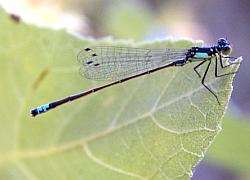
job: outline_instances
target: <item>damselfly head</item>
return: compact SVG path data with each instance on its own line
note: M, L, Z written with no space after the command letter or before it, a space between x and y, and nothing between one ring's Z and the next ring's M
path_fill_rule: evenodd
M229 41L228 43L227 39L223 38L219 38L221 39L218 39L218 46L219 50L223 53L222 54L226 55L230 55L232 52L232 46L231 48Z

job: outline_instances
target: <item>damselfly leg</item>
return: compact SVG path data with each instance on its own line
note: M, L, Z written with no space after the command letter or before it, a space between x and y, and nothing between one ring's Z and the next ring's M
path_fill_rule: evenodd
M218 78L216 77L221 77L234 74L238 72L237 71L233 72L226 73L224 74L220 74L219 76L218 71L218 58L219 57L215 56L215 62L216 60L215 65L215 77ZM222 55L219 55L221 68L224 68L229 67L235 64L238 64L238 62L234 62L227 65L225 65L223 64Z
M201 82L204 87L209 91L210 91L210 92L216 99L219 105L220 105L220 102L217 95L205 84L205 79L206 77L212 61L211 59L207 61L209 61L209 62L207 66L204 74L202 78L202 81Z
M197 65L193 68L197 75L201 78L201 76L199 72L197 70L198 66L199 67L207 61L205 60L203 61Z
M220 102L217 95L205 84L205 80L212 61L211 57L210 60L205 60L200 63L193 68L196 73L200 78L202 77L202 81L201 82L204 87L214 96L219 104L220 104ZM223 63L222 56L223 55L216 55L214 56L215 58L215 76L216 78L230 75L238 73L236 72L238 71L232 72L231 72L223 74L218 74L218 56L219 56L221 68L225 68L231 66L235 64L237 64L240 62L234 62L234 61L227 65L224 65ZM201 76L199 72L198 73L197 68L204 64L206 61L210 61L209 62L206 68L205 73ZM234 58L232 57L223 57L224 58Z
M225 68L231 66L235 64L239 64L240 63L236 61L236 62L234 61L238 58L227 56L222 56L220 53L219 57L221 68ZM229 64L225 65L224 66L223 59L221 58L228 59L229 59ZM233 61L230 60L233 59Z

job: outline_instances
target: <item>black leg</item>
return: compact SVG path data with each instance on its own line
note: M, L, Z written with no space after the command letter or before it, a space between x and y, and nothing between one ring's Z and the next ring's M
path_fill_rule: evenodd
M225 68L235 64L238 64L240 62L234 62L230 63L227 65L225 65L223 64L222 55L221 54L219 55L221 68ZM231 57L227 56L228 57L223 57L223 58L232 59L237 59L235 57ZM216 57L217 59L217 56Z
M196 69L200 66L206 62L206 60L203 61L197 65L193 68L194 70L201 79L201 75L200 74Z
M236 72L232 72L219 75L218 74L218 59L216 55L215 57L215 61L216 59L215 66L215 77L221 77L233 74L237 73L237 70ZM221 55L219 55L220 59L221 68L224 68L232 65L234 64L232 64L225 66L223 65ZM236 64L238 63L233 63Z
M209 91L211 92L209 93L212 93L215 98L216 98L219 105L220 105L219 99L218 98L216 94L204 83L205 81L206 76L208 71L211 64L211 60L210 58L209 63L202 78L202 82L201 80L203 86Z

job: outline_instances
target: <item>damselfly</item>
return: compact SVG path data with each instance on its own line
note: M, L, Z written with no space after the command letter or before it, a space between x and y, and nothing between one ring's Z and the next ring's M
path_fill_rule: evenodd
M225 68L237 63L239 62L231 61L234 57L229 57L232 51L230 44L225 38L220 38L216 45L208 47L192 47L186 50L180 49L149 49L125 47L102 46L91 48L86 48L79 53L77 58L81 65L80 72L87 78L95 80L114 80L113 82L79 93L36 108L31 111L32 117L57 107L68 102L75 100L114 85L148 74L170 67L179 66L183 66L188 63L195 62L199 62L193 69L197 75L201 78L201 83L216 99L219 104L221 104L216 94L204 83L213 58L215 61L215 77L221 77L236 73L237 72L231 72L224 74L218 74L218 62L221 68ZM196 69L206 62L208 62L204 73L202 76ZM223 58L227 58L229 62L226 66L223 62Z

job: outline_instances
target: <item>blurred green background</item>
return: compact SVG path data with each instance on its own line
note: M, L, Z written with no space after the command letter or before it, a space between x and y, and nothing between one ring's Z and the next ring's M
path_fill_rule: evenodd
M248 67L250 67L248 59L248 40L250 36L250 28L249 24L250 16L250 1L246 0L237 1L231 0L210 1L202 0L198 1L192 0L188 1L182 0L177 1L171 0L129 0L125 1L117 0L108 0L104 1L98 0L47 0L43 1L33 0L16 0L10 1L0 0L1 5L9 12L20 15L25 21L57 29L64 28L70 32L84 36L97 38L112 37L116 39L130 39L134 41L143 41L161 39L165 39L169 37L179 38L188 37L196 40L201 39L205 41L205 44L213 44L219 37L227 37L232 44L233 48L233 56L243 56L243 60L240 70L235 79L234 84L234 89L229 108L222 125L223 129L209 149L205 159L200 162L193 175L192 179L212 179L216 180L225 179L250 179L250 147L249 143L250 131L250 123L249 119L250 111L250 79Z

